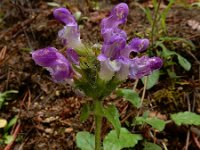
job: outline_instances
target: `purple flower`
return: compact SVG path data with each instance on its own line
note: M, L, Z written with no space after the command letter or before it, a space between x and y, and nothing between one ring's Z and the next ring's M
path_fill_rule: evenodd
M64 45L66 45L71 48L75 48L74 49L82 47L83 43L82 45L80 38L80 34L77 22L75 20L74 16L65 8L56 8L53 13L55 18L61 22L62 22L66 25L58 32L58 36L61 41Z
M47 71L48 70L55 81L61 81L68 78L72 78L72 76L74 73L68 60L60 53L59 53L57 49L53 47L48 47L46 48L37 50L32 52L32 58L35 62L37 64L43 67L46 67Z
M143 39L135 38L130 41L129 44L126 45L127 36L125 31L124 31L117 27L121 24L125 23L128 13L128 8L127 4L123 3L121 3L114 7L112 11L111 12L110 16L102 20L101 25L101 33L103 37L104 41L101 51L101 54L97 57L101 64L101 67L99 75L101 79L105 80L109 80L115 75L118 80L122 80L127 79L128 75L132 78L140 78L146 75L149 75L153 70L158 69L160 68L162 64L162 60L160 58L156 57L149 58L146 56L144 56L140 58L136 57L137 58L131 59L129 58L132 51L138 53L143 51L146 50L149 44L149 40L147 39Z
M150 58L146 56L142 56L141 58L135 57L135 58L131 60L130 67L130 78L135 78L133 79L142 78L144 76L146 76L152 73L153 70L160 69L162 65L162 60L158 57L152 57Z

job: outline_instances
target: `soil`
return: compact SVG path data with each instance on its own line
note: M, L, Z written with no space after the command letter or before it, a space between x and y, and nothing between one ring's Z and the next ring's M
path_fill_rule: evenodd
M14 95L10 101L0 110L0 117L9 120L16 115L18 116L18 121L10 133L18 135L15 141L8 149L19 150L76 150L75 137L76 133L83 130L87 131L94 132L94 124L92 116L83 123L79 120L81 107L89 100L78 95L67 83L54 83L46 70L36 65L31 58L30 52L37 49L52 46L62 49L62 46L57 38L57 31L63 26L53 18L52 12L55 7L49 1L41 0L1 0L0 5L0 92L11 90L17 90L18 94ZM160 145L165 144L169 150L180 150L184 148L187 143L186 138L190 127L184 126L178 126L173 123L168 123L164 131L159 133L154 130L155 138L148 135L147 131L152 130L150 126L136 127L136 128L127 124L132 124L133 117L149 109L151 116L156 116L164 120L169 120L169 114L188 110L191 104L194 107L190 110L200 114L200 65L198 60L200 60L200 30L187 24L189 20L194 20L198 23L200 29L200 8L196 7L190 8L176 3L171 9L166 20L168 29L168 36L175 37L180 37L192 42L195 46L196 50L192 50L186 46L183 42L175 42L174 50L191 62L192 66L191 71L186 71L178 65L173 68L179 78L170 78L167 74L166 68L162 68L163 72L157 85L147 91L145 96L144 105L140 111L133 107L129 103L124 101L114 93L106 99L105 103L114 102L119 109L122 125L133 131L133 127L139 133L143 134L147 141L154 142ZM81 1L77 0L73 1L57 0L53 0L54 4L66 7L73 13L81 12L81 16L78 21L80 26L81 38L85 43L102 43L102 38L100 32L100 23L103 18L108 15L110 10L119 1L113 0L99 2L98 8L95 8L92 1ZM143 35L147 37L150 26L141 7L152 7L151 1L140 1L136 2L127 0L130 10L127 23L123 28L127 33L130 39L138 35ZM199 150L200 140L197 135L191 132L188 150ZM133 88L135 80L128 80L120 86L128 88ZM105 125L103 129L102 137L104 137L112 127L104 120ZM137 90L141 95L143 86L140 81L137 87ZM142 144L138 144L135 149L142 150ZM0 145L0 149L4 149L7 145ZM0 139L3 132L0 129ZM165 1L161 6L166 7ZM199 131L200 128L196 127Z

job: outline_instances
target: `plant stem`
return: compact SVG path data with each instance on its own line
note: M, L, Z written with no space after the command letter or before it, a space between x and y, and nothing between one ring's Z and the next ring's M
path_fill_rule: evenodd
M102 106L102 102L98 100L95 100L95 127L96 125L95 132L95 150L101 150L101 135L102 119L102 112L101 114L102 109L101 111Z

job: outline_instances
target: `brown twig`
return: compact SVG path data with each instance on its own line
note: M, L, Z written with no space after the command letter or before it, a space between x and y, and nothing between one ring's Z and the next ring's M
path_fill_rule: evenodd
M190 131L191 131L200 137L200 130L198 128L192 126L190 127Z
M11 148L20 130L21 125L19 122L18 125L16 127L12 136L13 136L13 141L11 143L7 144L5 148L3 149L6 150L11 150Z
M188 130L187 134L186 143L183 149L184 150L188 150L188 148L190 144L189 145L190 135L190 130Z
M6 52L7 50L7 46L5 46L1 49L0 54L0 64L1 64L5 57Z
M192 136L197 147L200 149L200 142L198 140L198 136L197 138L193 132Z

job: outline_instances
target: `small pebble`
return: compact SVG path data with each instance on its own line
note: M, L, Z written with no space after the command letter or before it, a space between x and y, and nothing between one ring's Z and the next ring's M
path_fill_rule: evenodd
M73 130L73 128L66 128L65 131L65 133L71 133Z
M46 127L45 132L49 134L53 134L53 129L49 128L47 128Z
M58 119L55 117L50 117L43 120L44 123L49 123L54 121Z

